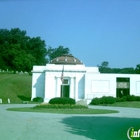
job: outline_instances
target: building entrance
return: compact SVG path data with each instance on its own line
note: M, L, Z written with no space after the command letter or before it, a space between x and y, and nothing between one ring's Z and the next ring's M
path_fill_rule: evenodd
M61 84L61 89L60 94L61 92L61 97L68 97L69 99L70 95L69 97L70 90L69 79L64 79L63 82L62 86Z
M130 78L124 78L120 77L122 78L117 77L116 80L116 97L120 97L120 98L124 96L130 95Z
M61 85L61 97L68 97L69 99L69 92L70 86L68 85Z

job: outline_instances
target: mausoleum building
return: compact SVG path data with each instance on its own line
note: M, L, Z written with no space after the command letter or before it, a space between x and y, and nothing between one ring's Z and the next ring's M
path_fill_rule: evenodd
M32 99L36 97L42 97L44 100L44 102L48 102L51 98L58 97L68 97L73 98L77 101L80 100L86 100L88 104L93 98L98 97L106 96L121 97L127 95L133 95L140 96L140 75L136 74L104 74L100 73L98 67L86 67L80 60L75 57L71 55L63 55L54 59L48 64L45 65L47 66L33 66L32 74Z

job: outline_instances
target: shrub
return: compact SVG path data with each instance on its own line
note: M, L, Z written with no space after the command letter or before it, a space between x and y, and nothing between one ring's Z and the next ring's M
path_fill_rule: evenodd
M111 96L104 96L100 98L93 98L90 104L93 105L99 105L99 104L103 105L112 104L116 102L132 101L140 101L140 96L128 95L126 96L124 96L120 98L120 97L115 98Z
M107 104L112 104L116 102L116 99L114 97L110 96L104 96L100 98L93 98L90 104L93 105L105 104L103 105Z
M88 107L83 105L76 105L64 104L66 105L58 104L42 104L38 105L32 108L35 109L41 109L39 108L48 109L88 109Z
M52 98L49 102L49 104L64 104L62 105L67 104L71 104L69 105L74 104L75 104L75 100L71 98L67 98L57 97L56 98Z
M136 101L136 97L133 95L128 95L127 97L126 95L126 100L129 101Z
M120 98L119 97L117 98L116 99L117 102L130 101L140 101L140 96L130 95L126 95L128 96L124 96Z
M140 101L140 96L134 96L136 97L136 101Z
M93 105L99 105L100 103L100 98L93 98L90 104Z
M104 96L102 97L100 102L102 103L100 104L112 104L116 102L116 99L114 97L110 96Z
M43 98L41 97L35 97L34 99L33 97L33 102L43 102Z

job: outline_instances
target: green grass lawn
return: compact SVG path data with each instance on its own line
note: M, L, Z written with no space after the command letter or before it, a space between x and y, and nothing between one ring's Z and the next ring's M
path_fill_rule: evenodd
M140 108L140 101L128 101L130 102L126 101L124 102L117 102L113 104L109 105L111 106L118 107L123 107L136 108Z
M101 114L114 113L118 113L118 111L112 110L95 109L71 109L63 108L65 109L60 108L62 109L55 108L57 109L53 108L37 108L31 107L33 108L25 107L23 108L10 108L6 110L14 111L29 112L35 112L50 113L65 114ZM118 107L123 107L136 108L140 108L140 102L136 101L132 101L134 102L117 102L111 105L107 105L109 106Z
M89 109L88 106L83 105L71 104L56 104L42 103L44 104L40 104L33 106L35 107L29 107L15 108L11 108L7 110L14 111L30 112L35 112L50 113L65 114L101 114L114 113L118 113L118 111L112 110L96 109Z
M32 76L30 76L27 74L18 74L6 73L2 73L1 71L0 76L0 99L2 99L3 103L8 103L8 98L10 99L11 103L22 103L23 100L29 101L31 97L31 90L32 80Z
M101 114L114 113L118 113L118 111L112 110L95 109L45 109L43 108L39 109L35 109L27 107L23 107L25 108L10 108L6 110L14 111L29 112L36 112L49 113L64 114Z
M56 108L39 108L31 107L33 108L25 107L23 108L10 108L6 110L13 111L29 112L35 112L50 113L65 114L101 114L114 113L118 113L118 111L112 110L95 109L71 109L63 108L65 109L60 108L62 109ZM140 108L140 102L136 101L132 101L134 102L117 102L111 105L107 105L109 106L120 107L127 107L136 108Z

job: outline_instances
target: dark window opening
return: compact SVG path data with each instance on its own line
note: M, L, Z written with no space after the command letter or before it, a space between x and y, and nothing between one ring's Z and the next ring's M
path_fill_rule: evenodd
M120 98L125 96L130 95L130 78L124 78L120 77L122 78L117 77L116 80L116 97L120 97Z
M70 86L68 85L61 85L61 97L68 97L69 99L69 96Z

